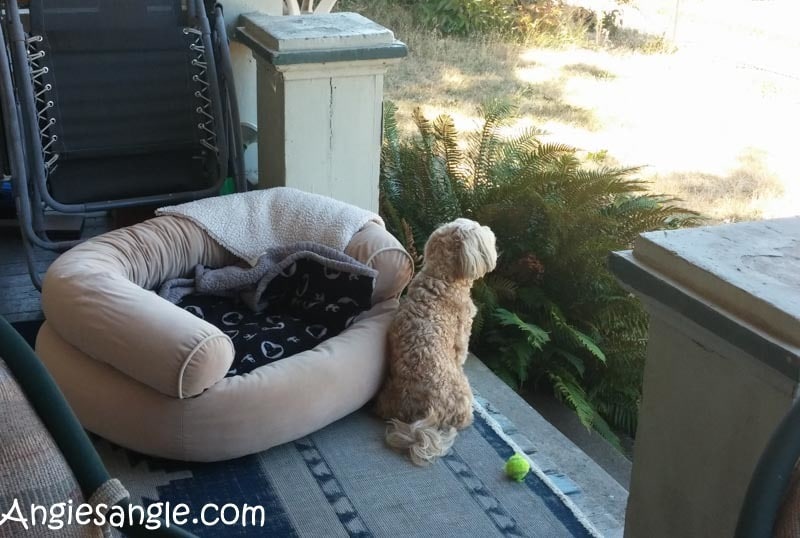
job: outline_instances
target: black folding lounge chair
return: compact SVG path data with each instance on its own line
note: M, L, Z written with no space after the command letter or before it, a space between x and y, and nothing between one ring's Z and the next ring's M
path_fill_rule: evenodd
M237 191L245 190L240 127L227 40L221 7L198 0L30 0L27 18L15 0L0 2L3 8L1 31L7 54L0 54L0 85L7 149L18 217L28 252L32 246L61 251L74 245L75 241L51 241L43 229L45 211L80 214L134 206L176 203L218 194L231 165ZM39 276L31 269L34 285L40 286Z

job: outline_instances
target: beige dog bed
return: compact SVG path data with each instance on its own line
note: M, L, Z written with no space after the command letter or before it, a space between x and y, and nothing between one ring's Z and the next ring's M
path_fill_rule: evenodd
M220 268L239 260L190 219L180 216L160 216L146 222L101 235L67 252L55 261L45 277L42 298L46 320L38 335L36 349L86 428L116 443L144 453L183 460L206 461L226 459L260 451L313 432L363 406L378 390L385 368L385 334L397 306L397 298L413 272L408 255L380 223L368 221L346 242L345 253L377 270L371 308L344 331L309 350L260 367L247 374L225 378L235 354L230 338L216 327L158 296L153 290L167 280L188 275L197 264Z

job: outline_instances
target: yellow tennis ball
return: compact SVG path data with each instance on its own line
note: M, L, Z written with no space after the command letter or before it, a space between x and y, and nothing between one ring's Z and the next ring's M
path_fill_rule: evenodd
M530 470L530 465L527 459L519 453L515 453L506 461L504 469L506 474L512 479L518 482L522 482Z

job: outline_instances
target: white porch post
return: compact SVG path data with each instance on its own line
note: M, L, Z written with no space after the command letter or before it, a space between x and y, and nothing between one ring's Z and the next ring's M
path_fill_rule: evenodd
M391 31L357 14L350 13L273 17L260 14L242 15L237 37L251 48L257 60L259 147L259 187L288 186L333 197L374 211L378 210L378 184L382 122L383 76L388 65L406 55L406 46L395 39Z
M611 267L621 282L643 299L651 318L640 418L635 447L625 531L626 537L732 536L755 465L775 427L793 403L800 378L800 218L796 218L643 234L631 251L616 253L610 258Z

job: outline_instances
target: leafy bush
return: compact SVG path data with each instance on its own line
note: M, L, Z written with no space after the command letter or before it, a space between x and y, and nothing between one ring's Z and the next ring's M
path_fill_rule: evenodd
M464 36L490 32L505 32L511 29L513 22L515 0L424 0L416 4L417 11L423 24L437 29L446 35L457 35Z
M584 39L589 23L580 14L580 10L567 5L561 0L424 0L418 2L410 1L406 4L412 8L420 23L430 28L434 28L445 35L472 36L483 34L496 34L526 40L534 43L556 45L580 42Z
M580 43L584 41L588 30L592 27L592 12L583 8L577 8L566 4L561 0L519 0L517 7L516 18L514 26L515 32L533 44L544 46L558 46L570 43Z
M628 248L640 232L689 224L697 220L693 213L673 205L673 199L648 193L646 184L634 178L637 169L588 166L577 157L577 150L566 145L542 143L534 129L507 139L499 133L511 115L510 106L494 105L485 111L482 129L462 139L446 114L430 121L417 110L413 114L420 136L400 140L393 105L387 102L381 174L381 211L390 230L404 241L409 251L417 258L429 234L439 224L464 215L492 227L497 237L500 256L497 269L473 287L473 296L479 311L474 323L472 347L493 370L515 388L544 384L576 411L582 422L613 442L617 441L611 427L633 434L640 400L647 320L639 302L620 287L605 266L609 251Z

